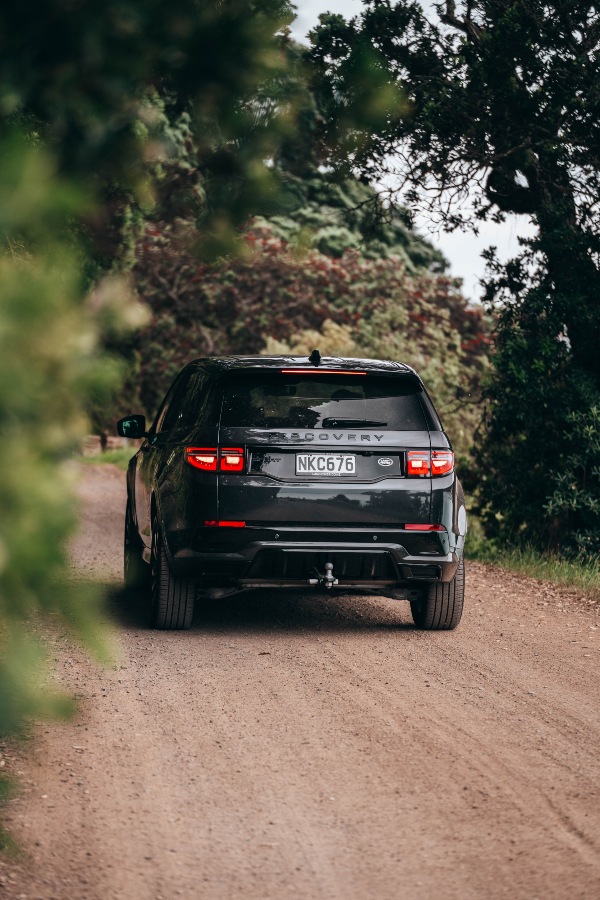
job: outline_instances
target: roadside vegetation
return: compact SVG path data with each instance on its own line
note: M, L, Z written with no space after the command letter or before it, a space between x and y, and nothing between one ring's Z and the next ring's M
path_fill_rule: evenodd
M466 555L470 559L512 571L518 574L575 590L586 596L595 603L600 602L600 565L597 560L583 561L567 559L549 552L542 552L532 546L500 548L484 538L478 540L471 535L466 544Z
M135 452L135 448L122 447L122 448L109 449L104 451L99 450L91 454L77 455L77 460L83 464L88 465L106 465L104 464L114 465L123 471L127 471L128 463Z
M140 407L153 413L171 381L184 363L195 356L236 353L280 353L307 356L315 346L324 354L399 359L415 367L425 379L461 455L466 457L481 413L482 378L488 366L489 326L482 309L468 304L454 280L399 256L364 258L354 249L335 257L285 242L265 225L252 227L245 235L246 254L215 265L197 261L182 237L174 241L150 228L138 243L133 272L137 288L153 312L148 324L131 337L138 363L134 380Z
M600 271L598 235L600 231L600 127L597 114L597 59L600 31L597 9L587 3L542 3L529 0L446 2L426 7L418 2L382 3L366 0L363 11L351 21L328 14L312 34L313 89L323 112L319 137L335 170L384 179L413 203L428 206L448 228L473 228L481 221L502 221L508 214L525 216L536 228L515 259L503 264L490 247L486 305L495 316L492 367L485 388L485 415L475 440L476 480L471 486L487 537L518 547L531 546L575 559L596 559L600 550L600 457L598 453L598 410L600 406ZM356 93L356 76L365 45L377 57L375 63L390 83L403 85L410 115L393 115L349 146L342 127Z
M278 79L286 65L279 52L280 34L292 15L287 3L274 0L197 4L188 0L98 2L75 6L49 0L32 17L27 7L5 3L0 14L3 48L0 71L0 441L0 739L21 731L28 718L69 713L74 704L51 686L34 623L58 620L91 651L101 655L104 649L96 596L71 579L66 545L76 526L75 484L69 462L90 428L86 412L104 408L120 389L127 365L110 348L126 331L141 324L145 315L131 291L127 274L128 224L154 204L157 156L176 154L161 129L165 108L185 108L191 123L198 164L203 170L202 253L207 257L236 247L236 229L274 188L268 161L284 123L276 115L257 117L256 92Z

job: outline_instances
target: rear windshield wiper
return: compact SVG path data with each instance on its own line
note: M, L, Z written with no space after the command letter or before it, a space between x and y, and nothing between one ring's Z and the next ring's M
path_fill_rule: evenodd
M365 419L343 418L328 417L323 419L321 424L323 428L348 428L377 427L383 427L387 426L387 422Z

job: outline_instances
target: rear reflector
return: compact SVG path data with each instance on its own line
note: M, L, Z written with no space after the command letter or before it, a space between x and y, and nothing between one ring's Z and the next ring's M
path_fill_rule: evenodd
M223 527L242 528L246 525L245 521L229 520L205 520L204 525L211 527Z
M332 370L316 368L312 368L310 369L282 369L280 374L291 374L314 375L338 375L361 376L365 376L367 371Z
M405 524L403 529L407 530L429 532L445 532L446 528L442 525L418 524Z

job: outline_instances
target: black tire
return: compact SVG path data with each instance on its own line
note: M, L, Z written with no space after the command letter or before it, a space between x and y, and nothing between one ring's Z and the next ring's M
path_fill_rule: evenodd
M196 590L196 586L194 582L188 579L177 578L172 573L165 547L156 522L153 526L152 539L152 604L151 623L154 628L165 630L176 630L189 629L192 623Z
M127 588L133 590L146 590L150 588L151 580L151 568L144 560L142 554L143 546L135 527L129 499L126 506L124 535L124 583Z
M461 558L455 575L452 581L445 583L431 584L420 598L411 602L411 611L414 623L417 628L427 630L453 630L459 623L463 612L465 583L464 559Z

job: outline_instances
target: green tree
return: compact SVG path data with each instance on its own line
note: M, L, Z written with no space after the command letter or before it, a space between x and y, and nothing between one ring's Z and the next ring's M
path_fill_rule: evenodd
M20 726L24 714L65 707L63 701L41 692L34 673L42 658L32 634L31 619L39 612L57 614L91 647L101 648L95 630L97 607L88 591L69 583L65 542L76 524L73 497L74 478L68 462L86 426L81 404L92 385L99 392L110 385L117 374L109 360L101 360L97 350L101 316L95 316L81 301L81 268L67 220L86 209L86 197L57 175L50 158L40 150L24 146L21 140L0 144L0 232L3 236L0 251L0 503L3 513L0 523L0 735Z
M367 42L376 49L390 79L402 83L412 108L409 118L390 118L367 142L362 138L351 154L343 143L337 142L336 163L374 178L399 169L411 203L436 202L438 212L449 227L469 225L469 217L502 219L506 213L526 214L537 227L537 234L520 258L504 269L495 264L486 299L500 308L496 365L489 389L489 412L480 450L494 475L481 484L482 502L490 532L503 539L547 541L551 533L553 546L577 547L578 511L560 515L548 471L564 470L571 452L568 437L561 441L569 409L592 411L600 398L600 326L599 209L600 138L597 51L600 38L600 20L595 6L584 2L532 2L528 0L445 0L429 15L419 3L367 0L364 13L350 22L335 16L325 16L313 34L312 58L317 70L315 87L331 119L323 122L323 144L335 145L335 122L351 101L354 88L344 74L358 48ZM508 449L523 446L533 463L528 493L536 501L521 507L521 494L512 492L518 457ZM518 403L536 410L545 408L544 431L552 435L546 444L539 440L540 417L519 415ZM600 520L585 510L586 529L600 531ZM552 363L547 376L541 372L541 359ZM579 476L574 481L576 493L583 489ZM548 382L554 385L550 402Z
M201 211L200 250L207 252L232 243L232 230L272 182L267 163L277 133L276 118L286 110L265 111L256 99L265 80L276 79L285 66L278 34L291 16L284 0L174 0L167 4L154 0L94 0L82 5L50 0L42 3L2 4L0 19L0 429L0 734L19 727L26 715L53 708L32 675L35 650L30 619L37 614L55 614L92 647L99 626L92 603L69 579L66 546L75 526L74 480L67 461L88 429L84 408L91 394L101 398L120 376L118 366L101 350L100 337L108 328L113 334L136 314L118 277L98 278L123 253L123 229L132 206L152 203L156 159L173 160L177 149L166 141L160 110L173 122L186 113L205 180Z
M136 336L135 349L140 364L136 379L141 406L153 414L165 390L183 364L193 357L216 354L274 352L308 355L315 345L325 354L399 359L414 366L426 380L451 436L463 454L468 449L480 410L481 378L486 369L488 349L487 324L480 308L470 307L451 278L405 262L405 257L394 255L369 258L352 249L339 257L287 243L264 224L256 224L246 234L247 254L210 264L195 258L183 233L149 226L138 243L133 273L136 286L152 310L152 318ZM425 242L414 239L415 257L425 251Z
M157 158L169 158L174 152L160 114L161 110L172 121L185 111L193 134L197 166L203 170L205 185L202 232L205 245L231 246L232 227L244 219L270 189L268 158L273 154L282 118L256 100L267 83L277 84L286 69L279 34L293 18L288 0L144 0L91 0L82 5L45 0L41 3L4 4L0 12L0 134L20 126L32 140L40 140L54 151L59 174L81 179L94 190L95 202L84 218L96 258L108 267L121 252L123 220L131 203L152 204L152 162Z
M496 273L493 290L499 300L506 299L499 307L493 363L488 386L484 426L478 433L476 445L479 510L488 535L503 543L531 544L580 559L594 559L600 549L600 444L597 431L599 394L594 378L575 365L560 313L554 303L555 284L532 249L505 267L492 262ZM535 266L533 278L527 272Z
M333 173L324 173L316 166L306 170L299 176L279 162L278 172L281 186L280 200L274 214L254 219L254 225L266 225L272 233L289 243L317 249L326 256L342 257L347 250L354 250L367 259L399 258L408 271L416 273L425 269L440 273L446 270L447 262L439 251L413 229L410 217L406 210L394 204L384 205L376 190L371 185L351 176L337 176Z

